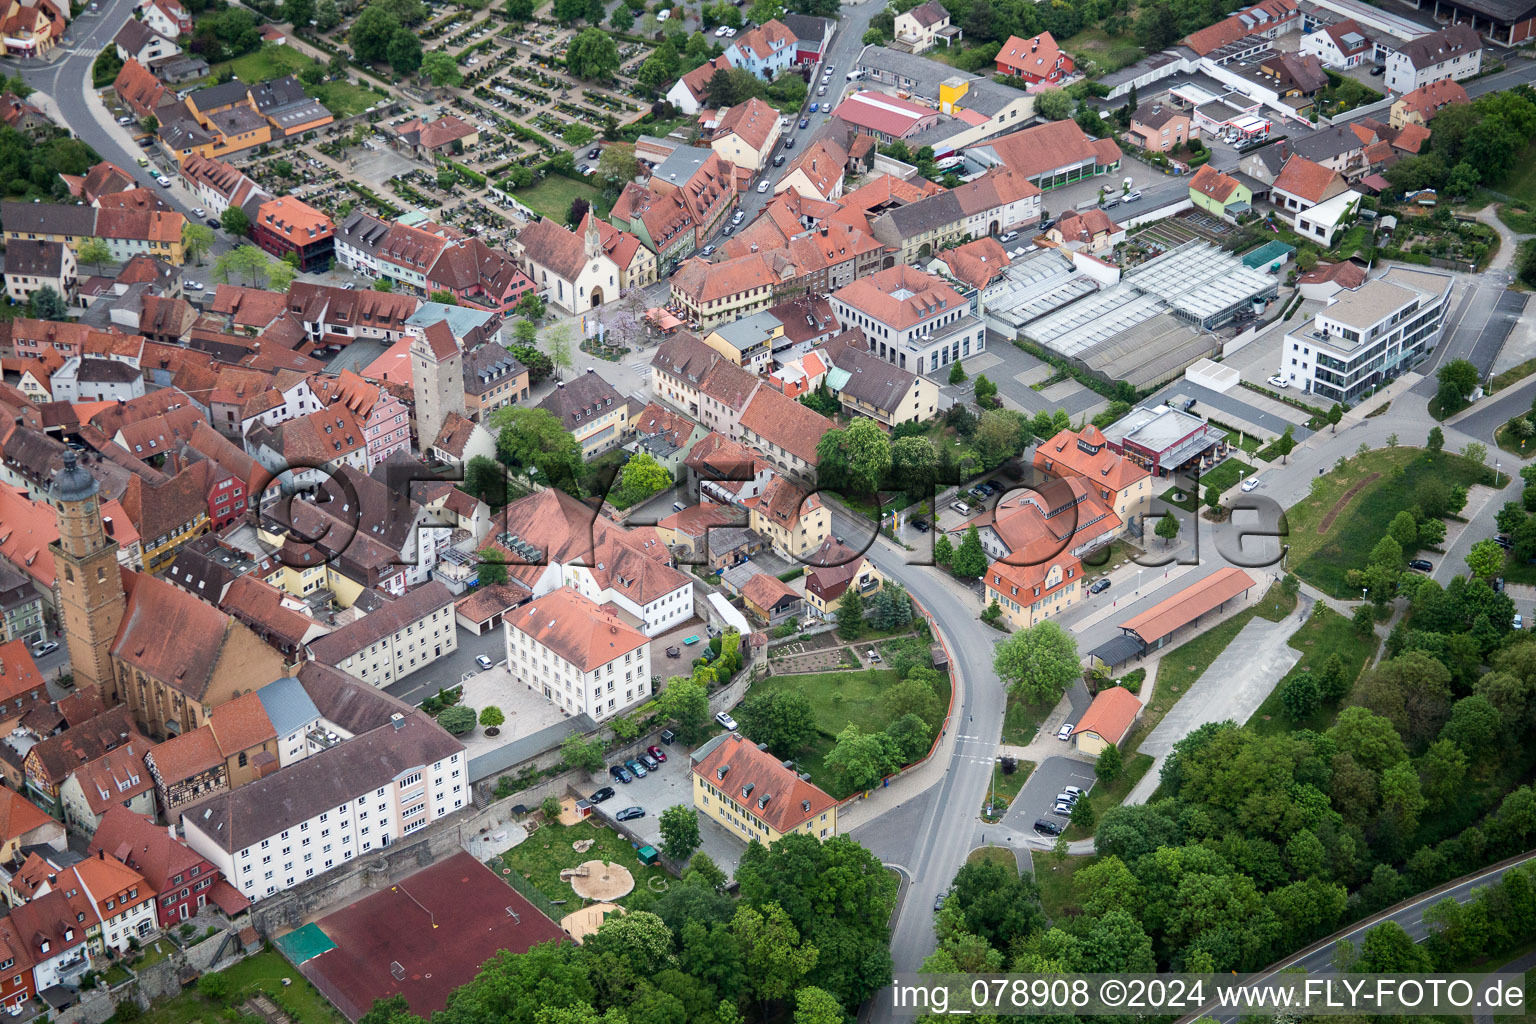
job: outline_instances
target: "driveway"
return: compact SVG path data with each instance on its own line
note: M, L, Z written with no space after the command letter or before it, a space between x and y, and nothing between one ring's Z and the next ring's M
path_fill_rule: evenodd
M493 629L480 636L461 628L457 628L457 650L390 684L386 690L390 695L414 705L420 705L427 697L435 694L438 689L454 686L482 672L475 660L478 655L486 655L495 663L503 662L506 657L504 634L500 628Z
M1067 786L1075 786L1087 792L1096 783L1093 762L1064 754L1043 760L1030 776L1003 819L1003 824L1022 833L1033 833L1033 822L1044 817L1065 826L1068 820L1054 813L1055 798Z
M1031 415L1043 411L1051 413L1063 407L1075 421L1084 416L1090 417L1109 404L1103 397L1071 379L1057 383L1042 391L1036 391L1030 386L1047 380L1056 373L1052 366L1013 345L1007 338L989 331L986 348L982 353L962 359L962 364L970 380L956 387L948 386L948 366L928 376L940 385L942 393L956 403L974 400L974 380L982 374L998 386L999 396L1008 404Z
M659 823L660 813L674 805L693 807L689 750L679 745L663 748L669 759L656 770L627 784L618 783L611 778L578 787L587 796L605 785L615 789L615 795L601 806L606 813L615 814L626 807L639 806L645 810L645 816L625 823L641 838L659 849L662 844ZM746 845L707 816L699 814L702 848L726 873L733 873Z

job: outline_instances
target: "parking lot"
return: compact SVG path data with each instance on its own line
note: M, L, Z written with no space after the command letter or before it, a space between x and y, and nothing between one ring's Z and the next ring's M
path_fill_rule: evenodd
M619 783L604 771L604 781L581 787L587 795L604 786L611 786L616 794L601 805L603 812L613 816L625 808L636 806L644 808L645 816L625 823L640 837L659 849L662 844L659 826L659 814L673 805L692 807L690 761L688 748L675 744L662 748L669 759L656 770L627 784ZM715 822L701 814L699 819L702 848L726 873L733 873L745 845Z
M1093 763L1070 756L1054 756L1043 761L1026 782L1004 818L1005 823L1021 832L1033 833L1035 820L1045 818L1066 827L1068 820L1053 813L1055 798L1067 786L1075 786L1088 793L1096 781Z

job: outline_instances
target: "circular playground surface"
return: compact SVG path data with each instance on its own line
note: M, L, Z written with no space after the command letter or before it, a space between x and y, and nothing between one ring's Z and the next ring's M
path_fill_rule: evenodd
M569 883L578 897L598 901L613 901L628 894L634 889L634 880L630 871L621 865L601 860L589 860L573 868L563 870L561 874Z
M608 915L614 912L624 913L623 909L615 904L604 902L583 908L565 916L560 922L561 928L580 944L586 937L599 929Z

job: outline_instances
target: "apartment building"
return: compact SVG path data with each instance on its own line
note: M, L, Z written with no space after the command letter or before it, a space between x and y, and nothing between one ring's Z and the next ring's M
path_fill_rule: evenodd
M556 389L536 406L559 418L566 430L572 434L581 448L584 459L589 459L623 443L629 436L628 403L610 384L589 367L586 372L567 381L558 381Z
M594 722L605 721L648 699L651 693L651 664L648 638L611 611L569 587L561 587L507 614L504 621L508 670L515 681L544 696L568 715L585 715Z
M830 296L834 312L843 327L861 327L872 351L880 358L916 373L935 373L951 363L984 351L986 344L985 324L971 312L970 304L943 280L908 266L897 266L854 282Z
M1281 374L1293 384L1330 402L1354 403L1368 390L1400 375L1436 346L1444 323L1452 281L1450 275L1417 268L1393 267L1386 273L1354 290L1339 291L1325 308L1316 313L1310 325L1286 333Z
M986 603L997 602L1004 619L1012 630L1027 629L1059 614L1082 597L1082 566L1077 558L1064 552L1043 562L1016 565L1009 561L994 561L985 573Z
M1474 28L1464 23L1458 23L1408 41L1389 53L1386 61L1385 84L1394 94L1406 94L1431 83L1448 80L1460 81L1480 73L1483 48L1481 40Z
M387 602L383 606L307 645L311 659L340 668L357 679L382 688L452 653L458 648L452 594L443 583L433 580Z
M837 801L801 776L775 756L735 731L718 735L693 752L690 759L694 807L746 842L759 842L767 846L791 833L810 834L822 840L837 835Z

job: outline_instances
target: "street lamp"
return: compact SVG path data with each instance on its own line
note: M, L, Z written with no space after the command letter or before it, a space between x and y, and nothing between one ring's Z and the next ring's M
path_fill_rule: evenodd
M1496 474L1495 488L1498 488L1500 479L1500 470L1501 462L1497 459L1495 464Z

